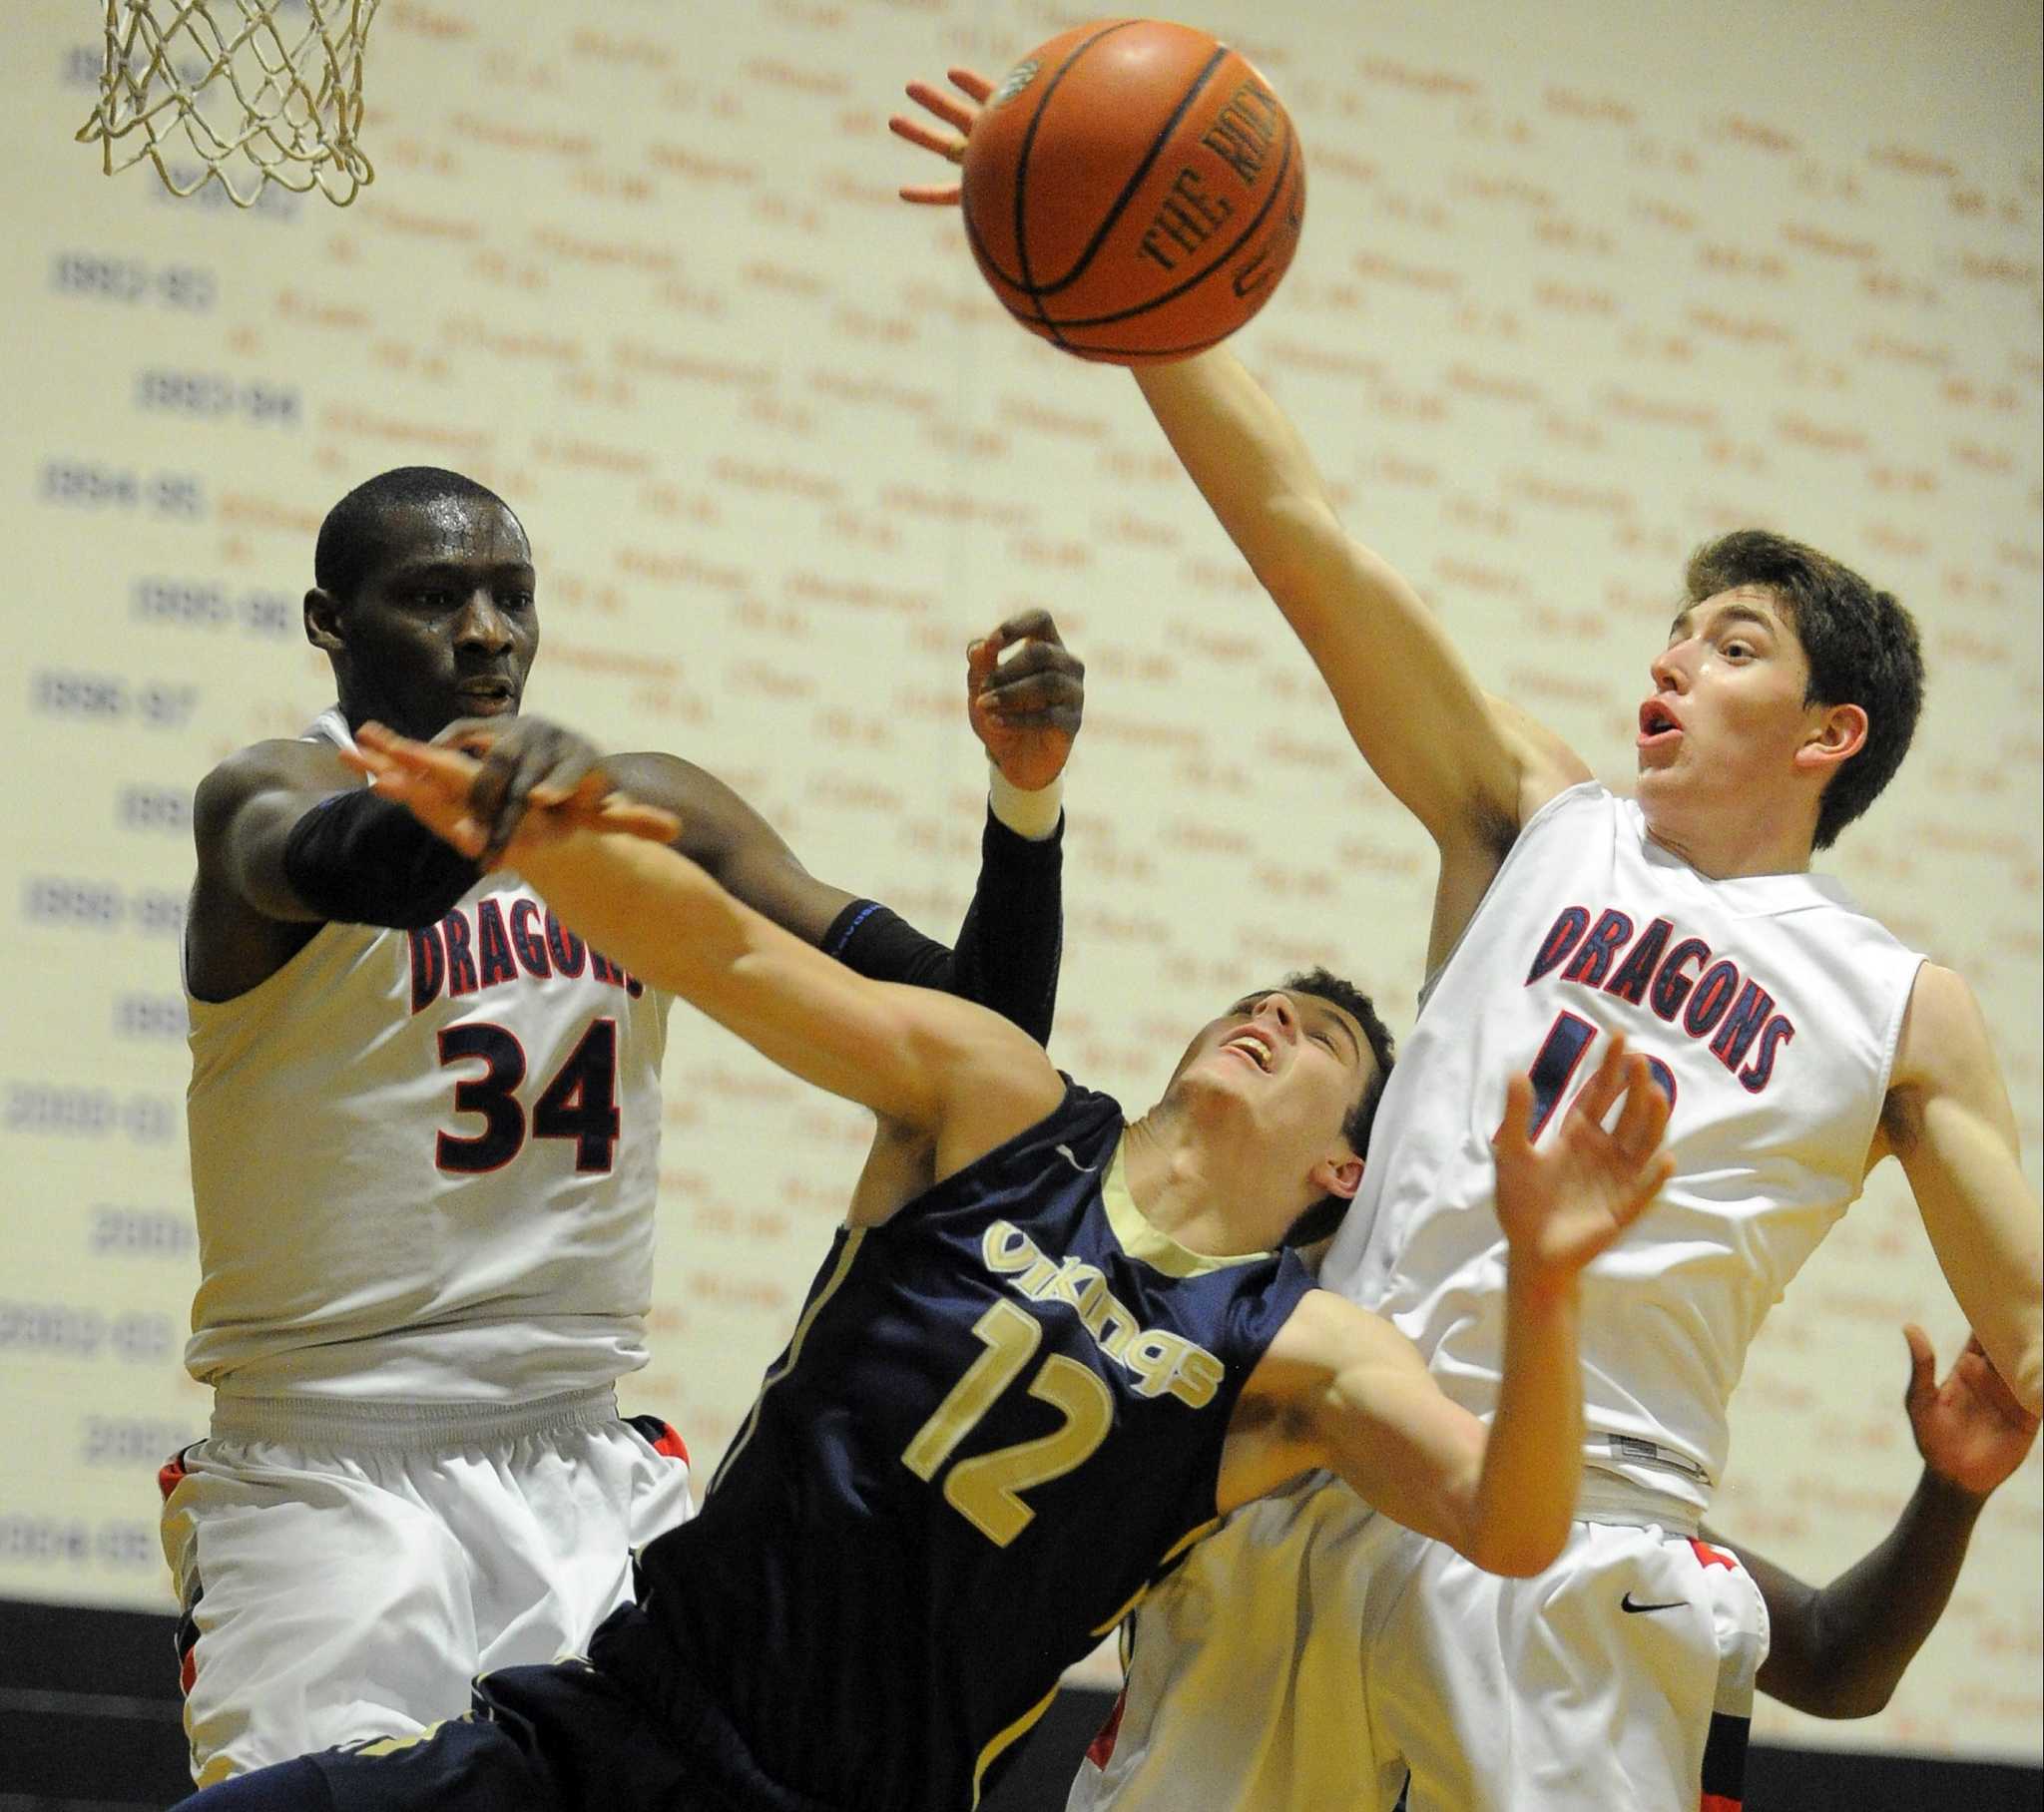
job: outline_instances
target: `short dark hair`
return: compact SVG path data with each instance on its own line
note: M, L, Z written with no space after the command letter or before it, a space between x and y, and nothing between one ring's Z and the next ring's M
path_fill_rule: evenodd
M387 470L358 485L333 506L321 524L315 547L314 568L315 585L338 600L348 599L384 550L384 518L394 509L429 506L453 497L492 504L517 519L500 497L473 479L449 470L422 465Z
M1395 1060L1395 1043L1370 999L1348 981L1319 967L1285 976L1282 985L1287 991L1305 994L1330 1002L1348 1012L1361 1026L1376 1072L1350 1109L1340 1128L1343 1136L1357 1156L1366 1156L1376 1115ZM1335 1231L1349 1204L1349 1198L1329 1193L1307 1208L1285 1233L1283 1243L1294 1246L1314 1243Z
M1782 604L1803 649L1809 668L1805 704L1855 703L1867 711L1868 727L1863 747L1846 760L1825 786L1813 839L1815 849L1829 848L1844 826L1863 813L1895 774L1910 744L1921 708L1925 672L1915 621L1892 594L1877 590L1858 574L1812 548L1765 530L1747 528L1700 546L1689 563L1686 585L1691 604L1746 586L1764 588Z

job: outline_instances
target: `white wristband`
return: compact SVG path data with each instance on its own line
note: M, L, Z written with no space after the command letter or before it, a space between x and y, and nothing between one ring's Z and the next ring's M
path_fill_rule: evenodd
M996 818L1008 828L1027 840L1043 841L1055 834L1062 812L1062 774L1041 789L1025 790L1010 784L997 765L989 764L989 805Z

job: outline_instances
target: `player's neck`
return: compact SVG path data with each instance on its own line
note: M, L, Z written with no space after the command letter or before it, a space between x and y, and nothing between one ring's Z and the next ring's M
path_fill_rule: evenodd
M1212 1136L1190 1117L1161 1104L1128 1128L1124 1145L1124 1176L1134 1203L1151 1225L1187 1249L1211 1257L1233 1256L1274 1248L1297 1211L1271 1196L1272 1166L1254 1161L1246 1140Z
M1750 809L1709 812L1666 809L1648 814L1647 829L1655 843L1684 860L1706 878L1720 880L1808 871L1812 854L1811 824L1806 812L1770 812L1757 800Z

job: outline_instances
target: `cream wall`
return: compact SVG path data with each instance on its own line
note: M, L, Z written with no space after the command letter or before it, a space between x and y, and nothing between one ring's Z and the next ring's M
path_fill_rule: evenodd
M0 1594L166 1606L153 1530L153 1467L206 1416L178 1361L193 1282L176 930L190 871L189 791L211 762L253 737L294 732L330 695L296 623L318 519L343 489L388 464L444 462L492 483L521 511L540 559L546 644L528 703L622 745L681 750L736 784L828 879L878 894L946 937L970 892L981 768L957 709L963 642L1018 606L1049 604L1090 666L1091 707L1072 777L1062 1064L1140 1103L1218 997L1295 960L1345 965L1407 1026L1425 932L1429 849L1351 755L1308 671L1178 473L1126 379L1029 341L980 290L952 218L900 209L892 186L930 174L882 129L902 78L961 59L995 72L1080 13L949 0L697 6L387 0L370 41L366 140L379 180L349 212L295 199L250 214L167 197L147 170L108 181L70 135L88 112L100 10L85 0L10 7L4 459L0 529L17 560L6 620L4 1263L0 1263ZM1309 153L1308 226L1292 276L1241 347L1306 431L1356 527L1420 582L1489 682L1543 712L1623 784L1634 708L1694 541L1748 520L1782 526L1863 566L1919 612L1933 677L1919 747L1875 817L1826 860L1873 910L1978 988L2009 1074L2033 1179L2039 1140L2039 22L2028 4L1353 5L1215 2L1197 21L1237 38L1288 99ZM811 1097L684 1012L670 1054L655 1362L627 1391L715 1458L783 1336L862 1145L859 1116ZM1720 1528L1819 1578L1884 1532L1916 1472L1900 1410L1902 1318L1923 1318L1948 1356L1964 1332L1890 1165L1770 1322L1739 1395ZM1990 1509L1950 1615L1886 1715L1841 1728L1763 1711L1769 1734L2038 1757L2040 1473L2035 1459Z

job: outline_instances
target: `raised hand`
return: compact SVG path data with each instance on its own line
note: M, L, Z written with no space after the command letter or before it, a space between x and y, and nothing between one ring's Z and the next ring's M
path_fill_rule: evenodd
M897 136L956 165L963 161L965 145L980 108L994 89L991 81L966 67L948 68L947 79L974 103L969 107L930 85L919 81L906 85L909 98L952 130L939 133L911 115L891 115L888 128ZM955 181L944 184L903 186L898 192L902 200L919 205L950 206L960 202L960 185Z
M1903 1331L1912 1366L1904 1400L1918 1451L1930 1472L1963 1493L1983 1499L2013 1474L2027 1455L2039 1432L2039 1419L2025 1411L1987 1357L1977 1337L1970 1337L1941 1385L1935 1379L1935 1354L1926 1333L1916 1324L1905 1324Z
M1007 619L986 637L968 646L966 684L970 724L1007 781L1021 790L1036 791L1056 780L1067 761L1082 720L1084 664L1065 648L1050 613L1034 608Z
M480 765L469 787L469 808L486 833L480 857L487 867L511 841L528 803L557 806L581 789L589 789L592 804L613 789L601 769L601 754L591 742L572 730L538 717L521 716L501 719L459 719L433 738L436 745L463 750L477 757Z
M520 850L583 829L615 831L667 844L680 835L680 821L670 812L640 803L615 790L601 767L588 767L570 782L568 767L554 767L526 784L507 842L493 846L494 812L503 803L494 783L476 798L489 764L465 749L481 746L486 757L501 726L486 722L457 725L464 747L453 746L442 737L430 744L403 737L372 721L356 731L356 750L342 752L344 762L371 777L380 794L403 805L439 837L486 867L516 866Z
M1673 1157L1661 1149L1671 1106L1641 1057L1628 1057L1623 1036L1614 1035L1594 1076L1581 1091L1547 1144L1537 1149L1528 1137L1533 1100L1532 1081L1522 1073L1511 1078L1503 1120L1491 1143L1497 1172L1497 1214L1508 1240L1516 1275L1556 1280L1575 1275L1641 1214L1673 1173ZM1608 1133L1602 1124L1622 1095L1625 1106Z

